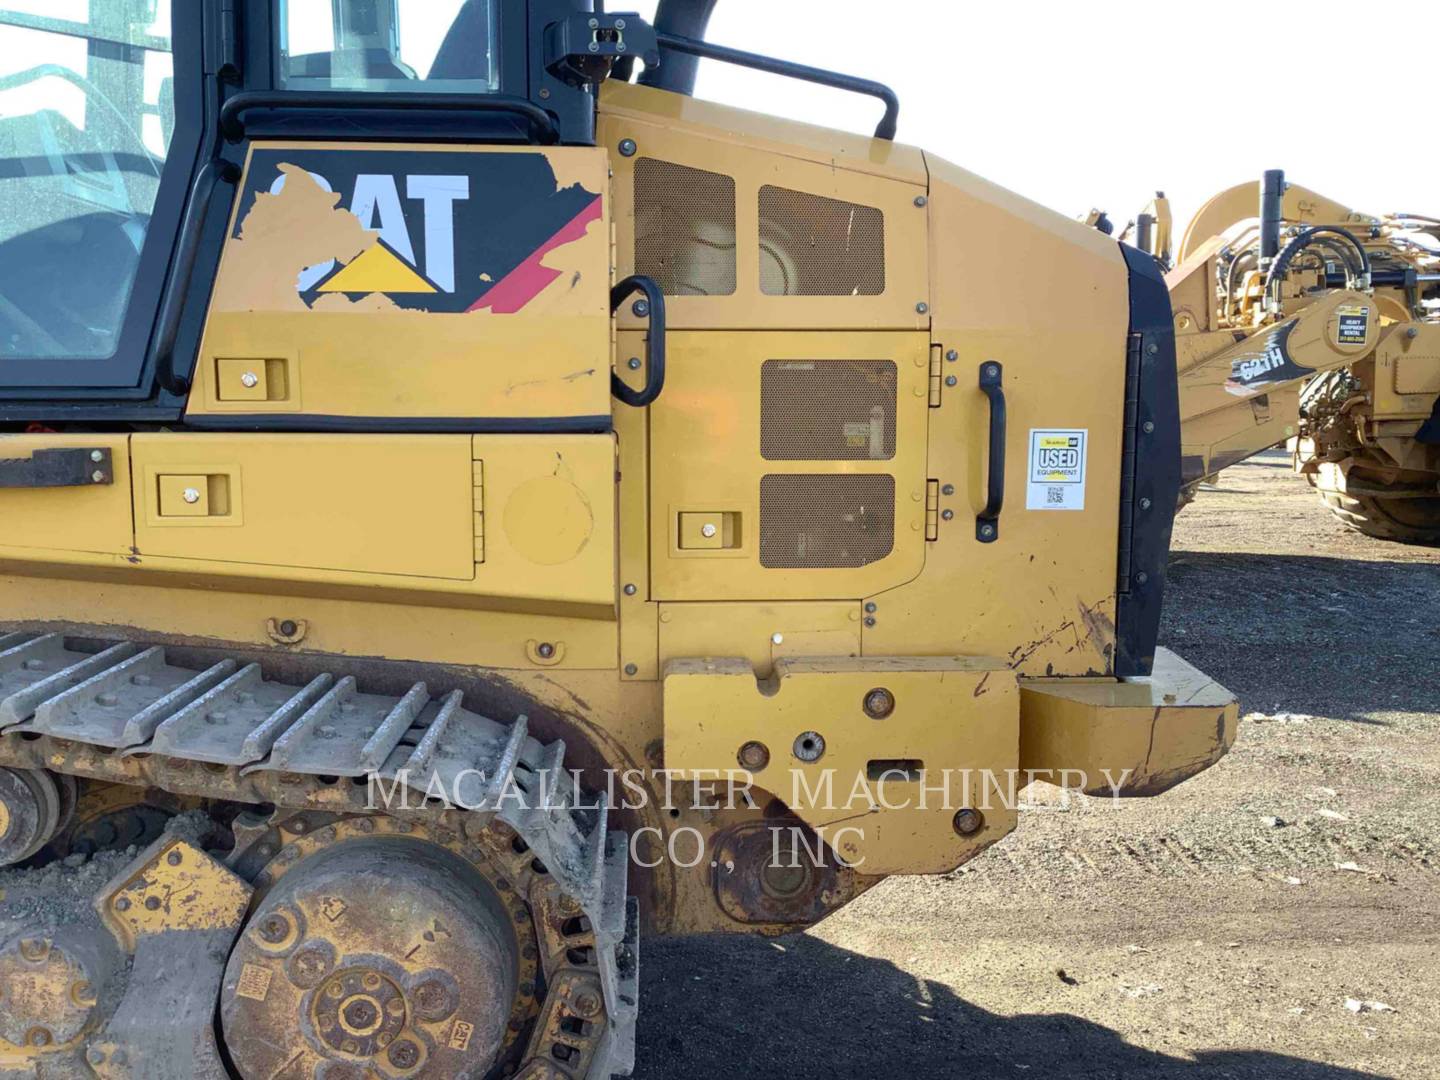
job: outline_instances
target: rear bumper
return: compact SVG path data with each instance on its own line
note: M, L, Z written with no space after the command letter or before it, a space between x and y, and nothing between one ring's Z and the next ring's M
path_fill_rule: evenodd
M1168 650L1157 649L1151 676L1091 682L1072 679L1021 679L1020 766L1023 772L1094 795L1156 796L1214 764L1229 750L1236 737L1239 709L1235 695Z

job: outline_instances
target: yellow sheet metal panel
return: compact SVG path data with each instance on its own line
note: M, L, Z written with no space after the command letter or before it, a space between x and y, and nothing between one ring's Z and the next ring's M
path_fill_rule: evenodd
M652 588L659 600L758 599L777 600L855 597L907 581L919 573L924 561L925 442L928 414L928 339L917 333L675 332L669 336L666 390L650 410ZM702 535L707 515L717 524L716 538ZM699 524L689 543L681 527Z
M90 434L0 435L0 459L28 459L39 449L101 449L110 451L111 483L82 486L46 488L0 488L0 559L6 549L25 549L19 557L49 560L54 553L64 559L63 552L91 552L128 555L133 539L128 438L122 435Z
M723 656L744 658L759 676L768 677L778 659L801 656L846 657L860 654L861 608L859 602L793 602L769 603L668 603L659 605L659 641L661 666L668 661L689 657Z
M927 477L940 483L938 538L925 546L924 573L897 587L862 594L876 609L865 614L865 655L945 654L957 651L1003 656L1023 674L1095 674L1110 670L1113 648L1126 343L1129 313L1128 275L1116 242L932 157L930 209L934 339L943 348L941 405L930 410ZM1059 430L1085 432L1084 509L1029 508L1031 433ZM981 363L1000 362L1007 405L1006 498L995 543L977 542L975 518L987 501L988 403L977 382Z
M472 471L469 438L461 435L237 435L165 433L134 435L136 545L142 558L156 556L229 564L224 573L266 578L286 578L292 568L469 580L474 577ZM162 512L160 500L174 477L224 477L230 493L229 514L173 518Z
M1377 419L1425 418L1429 416L1440 388L1440 326L1433 324L1407 323L1386 330L1374 356L1375 368L1373 414Z
M260 412L399 417L567 417L608 415L610 240L609 179L605 152L599 149L274 142L252 146L211 302L189 416ZM253 388L236 383L236 368L258 377ZM284 393L269 384L280 364Z
M484 467L485 562L476 572L476 588L491 596L523 598L537 602L560 601L603 606L613 611L616 594L616 444L612 435L476 436L472 440L473 455Z
M617 274L648 273L667 291L667 319L673 328L813 328L916 329L928 326L928 268L916 255L925 246L925 176L922 157L912 149L775 121L742 111L637 88L605 89L597 139L609 148L633 140L636 152L611 156L615 177ZM618 314L621 327L638 328L645 324L626 307ZM796 139L783 147L776 140L792 136Z
M1020 766L1051 782L1097 794L1154 795L1207 768L1227 752L1237 735L1238 703L1233 694L1165 648L1159 648L1152 677L1105 682L1058 680L1021 680Z
M740 659L677 659L666 664L664 675L665 766L688 776L752 775L756 786L775 795L831 843L838 855L864 873L936 873L951 869L1015 828L1016 802L1007 786L1017 760L1019 699L1014 675L1002 661L982 658L790 658L777 661L772 679L758 684L750 663ZM753 742L764 747L764 764L741 770L741 749ZM978 829L967 833L956 827L958 811L979 811ZM889 696L889 712L866 708L877 691Z

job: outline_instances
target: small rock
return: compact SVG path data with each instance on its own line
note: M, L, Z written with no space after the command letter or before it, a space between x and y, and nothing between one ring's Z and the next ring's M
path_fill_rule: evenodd
M1326 808L1321 808L1316 812L1319 816L1338 821L1345 822L1349 820L1348 816L1342 813Z
M1273 828L1280 828L1286 826L1287 822L1283 819L1277 816L1270 815L1261 817L1262 823L1268 827Z
M1061 982L1069 986L1079 986L1079 981L1067 973L1064 968L1059 968L1054 972Z
M1135 999L1147 997L1161 992L1162 987L1156 984L1145 984L1133 986L1126 984L1121 984L1121 990L1126 996Z
M1334 863L1334 869L1342 871L1351 872L1369 875L1375 875L1375 872L1363 867L1352 861Z
M1347 998L1344 1005L1347 1010L1357 1014L1365 1012L1396 1012L1394 1008L1383 1002L1376 1000L1364 1000L1353 998Z

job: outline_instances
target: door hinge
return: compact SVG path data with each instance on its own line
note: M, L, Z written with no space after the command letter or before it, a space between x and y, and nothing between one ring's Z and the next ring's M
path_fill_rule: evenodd
M938 539L940 485L938 479L927 479L926 484L925 509L925 537L927 541L934 541Z
M928 403L931 408L938 407L941 403L942 367L942 345L932 345L930 350L929 369Z

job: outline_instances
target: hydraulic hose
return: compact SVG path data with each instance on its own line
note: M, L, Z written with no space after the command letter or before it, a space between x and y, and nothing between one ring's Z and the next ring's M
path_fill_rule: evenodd
M1370 257L1363 245L1353 233L1341 227L1321 225L1305 229L1289 242L1270 266L1265 283L1265 291L1273 297L1273 290L1278 282L1284 277L1292 260L1318 237L1324 235L1338 235L1351 244L1360 255L1361 269L1361 278L1356 286L1368 289L1371 275Z

